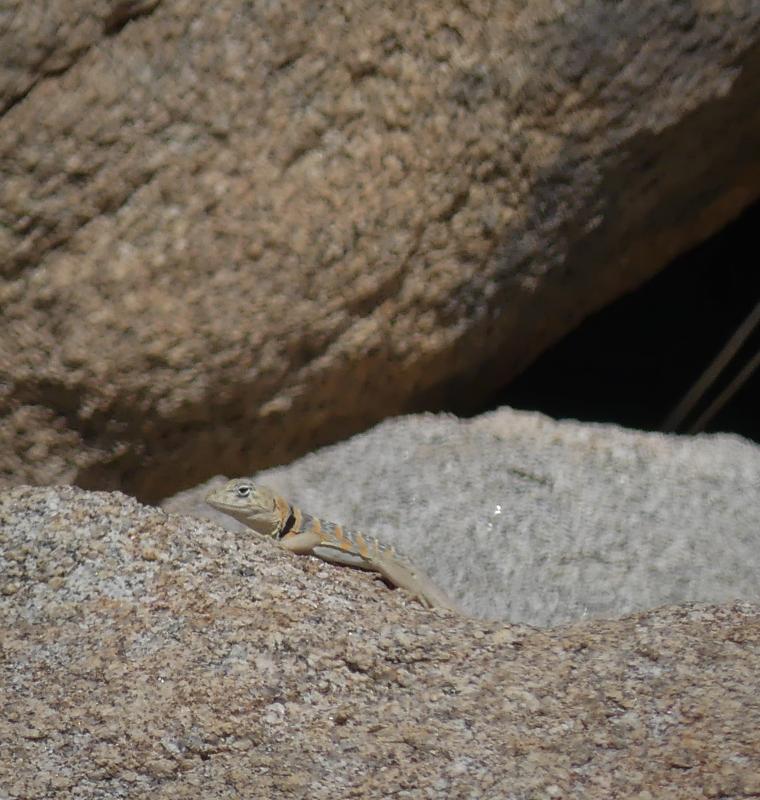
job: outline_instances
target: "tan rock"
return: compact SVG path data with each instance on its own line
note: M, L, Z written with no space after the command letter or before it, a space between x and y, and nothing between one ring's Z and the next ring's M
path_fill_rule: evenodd
M671 606L617 620L588 622L548 630L471 620L424 610L358 572L323 566L315 573L268 541L145 507L122 495L21 487L0 495L0 576L3 552L31 543L20 592L0 599L4 656L0 692L13 713L0 716L0 784L10 799L66 792L72 796L186 797L211 796L357 798L548 797L644 797L748 796L756 792L760 719L760 607L740 603L723 606ZM39 576L36 556L65 550L72 560L64 588L54 589ZM146 537L166 557L146 562L139 546ZM99 553L88 548L93 540L104 545Z
M25 2L2 20L2 88L8 107L0 122L0 476L4 482L74 482L87 487L119 487L148 500L166 496L218 472L238 474L284 461L403 410L440 404L465 392L472 403L517 371L590 312L644 280L677 253L720 227L759 193L760 73L757 56L760 9L755 1L610 4L601 0L561 6L518 2L302 4L103 2L57 1L46 29Z

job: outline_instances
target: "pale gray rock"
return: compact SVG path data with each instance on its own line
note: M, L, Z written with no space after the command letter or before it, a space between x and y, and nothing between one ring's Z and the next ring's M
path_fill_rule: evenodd
M386 421L365 434L309 455L288 466L257 473L256 480L272 486L311 513L371 532L407 553L474 616L547 626L589 617L612 617L669 603L747 601L760 602L760 448L734 435L704 435L692 438L626 430L616 426L557 421L537 413L504 409L467 421L444 415L413 416ZM238 523L203 507L206 487L176 497L167 507L191 510L234 528Z

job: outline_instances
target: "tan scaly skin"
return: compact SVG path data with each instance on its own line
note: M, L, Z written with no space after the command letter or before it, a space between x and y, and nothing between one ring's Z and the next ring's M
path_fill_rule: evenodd
M305 513L266 487L256 485L248 478L233 479L220 488L212 490L205 501L214 508L233 517L259 533L274 538L286 549L296 554L315 556L325 561L378 573L390 583L407 591L425 607L438 607L462 613L454 603L420 570L398 554L393 548L361 533L343 529L340 525L326 522Z

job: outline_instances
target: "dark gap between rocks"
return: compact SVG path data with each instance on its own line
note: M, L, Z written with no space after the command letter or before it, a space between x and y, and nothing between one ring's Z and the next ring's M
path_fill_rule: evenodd
M512 382L495 393L478 413L504 405L543 412L553 417L612 423L645 430L657 430L760 299L760 255L757 244L760 227L760 202L756 203L726 228L691 251L679 257L645 285L596 313L544 354ZM708 432L735 432L760 443L760 367L704 429ZM760 329L759 325L692 413L677 430L685 432L750 359L760 351Z

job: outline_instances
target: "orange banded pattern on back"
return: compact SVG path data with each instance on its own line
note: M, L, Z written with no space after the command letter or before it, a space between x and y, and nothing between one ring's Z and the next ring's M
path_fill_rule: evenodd
M360 532L355 535L355 540L356 546L359 552L362 557L367 558L369 557L369 550L366 542L364 538Z
M313 533L318 535L324 545L337 547L346 552L353 552L368 560L386 554L397 555L393 547L382 544L374 537L367 536L360 532L343 528L340 524L325 521L304 512L283 500L283 505L277 504L277 509L282 519L280 530L286 532L280 536L289 537L304 533ZM292 524L288 524L288 520L292 520Z

